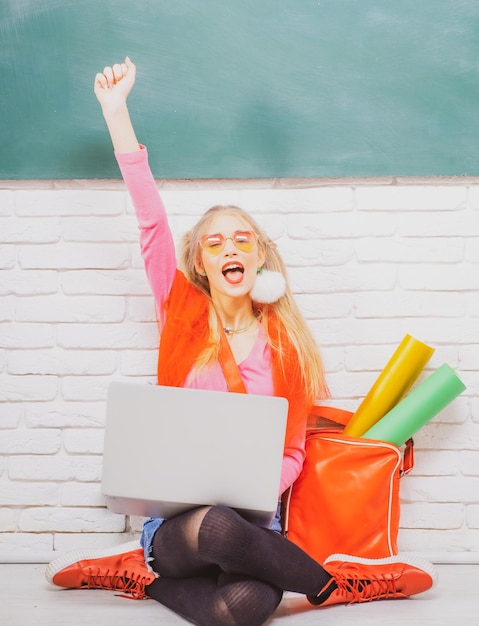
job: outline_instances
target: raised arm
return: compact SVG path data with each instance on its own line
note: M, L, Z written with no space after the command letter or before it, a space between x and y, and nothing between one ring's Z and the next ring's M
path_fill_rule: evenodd
M127 98L135 82L136 72L136 67L127 56L125 62L104 68L103 73L97 73L95 77L94 92L100 104L108 128L115 152L126 153L137 151L140 147L132 124L127 106Z
M163 203L153 176L149 167L146 149L139 144L132 124L127 106L127 99L135 82L136 67L127 56L124 63L104 68L103 72L95 75L94 91L99 102L108 128L121 172L133 202L140 230L140 245L146 272L154 297L160 322L162 305L169 293L177 267L174 245Z

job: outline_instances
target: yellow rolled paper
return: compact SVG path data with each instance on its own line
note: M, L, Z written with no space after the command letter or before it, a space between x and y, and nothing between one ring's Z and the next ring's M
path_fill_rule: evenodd
M465 385L457 376L450 366L444 364L415 388L398 404L370 429L364 434L365 438L387 441L401 446L423 426L436 415L466 389Z
M421 342L408 334L404 338L352 417L349 423L344 430L344 434L360 437L393 408L409 390L417 379L434 352L433 348Z

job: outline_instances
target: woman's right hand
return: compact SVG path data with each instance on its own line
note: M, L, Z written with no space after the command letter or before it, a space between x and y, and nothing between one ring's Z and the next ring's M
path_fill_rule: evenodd
M94 86L94 92L99 102L103 109L113 113L124 105L135 82L136 71L136 67L127 56L124 62L105 67L102 73L97 73L95 77Z
M129 94L135 82L136 67L127 56L123 63L105 67L102 73L96 73L94 84L94 92L100 104L112 141L115 151L120 152L132 152L140 149L130 118L126 102Z

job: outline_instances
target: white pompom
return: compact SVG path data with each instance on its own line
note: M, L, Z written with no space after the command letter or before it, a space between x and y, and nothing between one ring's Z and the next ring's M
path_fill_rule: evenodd
M281 298L285 294L286 286L285 278L282 273L276 271L266 270L262 270L256 277L255 283L250 293L252 300L258 303L270 304L275 302Z

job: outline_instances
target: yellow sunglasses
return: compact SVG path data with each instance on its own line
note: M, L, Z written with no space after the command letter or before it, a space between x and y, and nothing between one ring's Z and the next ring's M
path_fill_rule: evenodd
M234 232L232 236L226 238L222 233L206 234L202 236L199 242L201 248L210 254L215 256L221 253L225 246L227 240L230 239L236 248L243 252L249 253L255 248L257 241L257 235L253 231L239 230Z

